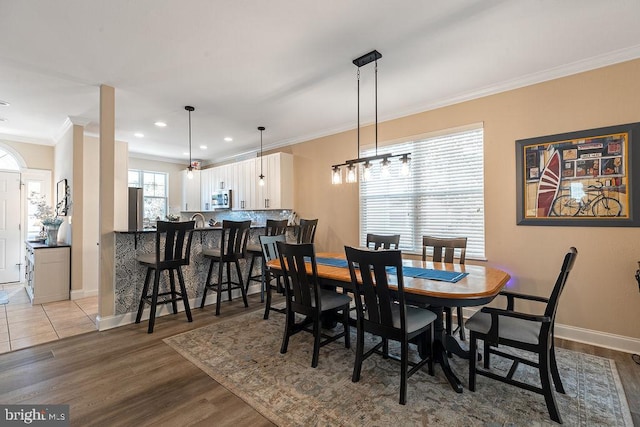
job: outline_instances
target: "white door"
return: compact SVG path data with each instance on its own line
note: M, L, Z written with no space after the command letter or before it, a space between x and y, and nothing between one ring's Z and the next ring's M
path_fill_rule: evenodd
M20 258L20 199L20 174L16 172L0 172L0 283L17 282L20 280L20 270L19 266Z

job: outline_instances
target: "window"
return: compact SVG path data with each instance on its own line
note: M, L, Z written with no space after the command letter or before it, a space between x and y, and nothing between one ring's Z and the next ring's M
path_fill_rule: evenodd
M158 219L163 219L167 216L168 193L168 177L167 173L136 170L128 170L128 187L134 187L143 188L144 223L147 224Z
M467 258L485 259L484 230L483 129L475 126L473 128L383 147L378 149L378 154L391 153L398 154L410 152L411 166L409 176L400 177L400 161L394 157L390 170L391 178L381 180L379 167L375 168L367 182L360 181L360 244L365 246L367 233L386 234L401 234L400 250L421 254L423 234L441 237L468 237ZM368 150L363 156L375 155L374 150Z

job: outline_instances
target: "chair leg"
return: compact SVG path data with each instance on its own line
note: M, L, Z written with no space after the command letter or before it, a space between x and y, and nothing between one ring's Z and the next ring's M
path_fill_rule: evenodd
M220 313L221 300L222 290L222 279L224 266L222 261L221 259L218 263L218 281L217 285L216 306L216 311L215 315L218 316Z
M155 320L156 311L158 294L159 290L160 272L156 269L154 269L154 283L152 293L152 297L150 315L149 319L148 332L149 334L153 332Z
M359 322L357 326L356 351L356 356L354 364L354 368L352 376L352 382L358 382L360 378L363 359L364 349L364 331L362 327Z
M400 396L399 403L403 405L407 404L406 403L407 383L408 359L408 341L405 339L403 339L401 345L401 373Z
M320 315L315 315L313 321L314 349L313 347L312 365L311 363L312 368L316 368L318 364L320 345L321 338L320 319Z
M284 355L287 351L290 333L293 329L295 320L293 311L290 309L289 302L287 302L287 305L285 317L285 323L283 339L281 346L280 353Z
M213 268L214 263L213 259L211 259L205 284L203 291L202 301L201 302L200 308L204 308L205 304L206 296L208 290L211 285L211 279Z
M226 263L227 283L228 302L232 302L232 286L231 281L232 283L231 275L230 262L227 261ZM238 280L241 284L242 282L240 274Z
M248 307L247 293L243 284L243 278L242 278L240 269L239 262L238 260L235 260L235 264L239 282L239 285L241 292L245 308ZM231 286L228 287L231 288Z
M485 339L484 344L484 368L486 369L490 369L490 346L489 344Z
M266 282L266 262L263 256L261 256L261 282L260 280L261 288L261 294L260 292L261 303L265 302L264 301L265 294L266 288L265 290Z
M168 269L167 272L169 276L170 285L171 299L172 304L173 314L177 314L178 310L177 305L177 296L175 282L174 272L172 269Z
M556 422L562 424L562 421L557 406L553 389L551 387L551 374L549 369L550 367L550 358L549 351L542 351L539 356L539 371L540 379L547 408L551 419Z
M562 383L559 373L556 360L555 351L555 346L553 343L550 350L550 364L551 372L556 391L563 394L566 394L565 390Z
M351 343L350 342L350 337L349 316L349 305L346 305L343 309L343 327L345 336L344 338L345 344L345 348L350 348Z
M149 285L150 280L151 268L147 268L147 270L144 283L137 314L135 323L140 323L144 307L145 299L147 296Z
M428 332L428 338L429 336L428 343L429 356L428 367L428 371L429 375L434 376L434 351L433 347L434 335L434 327L432 323L431 325Z
M469 387L470 391L475 391L476 379L476 370L477 356L476 358L477 350L477 338L474 332L471 332L470 335L469 352L470 356L469 361ZM485 346L487 345L485 342Z
M252 252L251 254L251 259L248 274L245 287L246 285L245 291L248 292L248 290L250 283L253 271L254 264L255 260L255 256Z
M180 289L181 295L183 302L188 322L192 322L192 316L190 308L190 305L187 293L183 274L180 267L178 267L177 272Z
M264 314L263 319L266 320L269 318L270 311L272 298L272 291L270 282L271 281L266 279L270 279L270 275L266 274L267 277L265 278L266 286L266 299L265 310Z
M460 339L464 341L465 339L464 320L463 315L463 311L462 307L457 307L457 320Z

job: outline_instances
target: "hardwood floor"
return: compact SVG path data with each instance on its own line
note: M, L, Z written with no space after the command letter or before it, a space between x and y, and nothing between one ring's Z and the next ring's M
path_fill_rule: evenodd
M154 334L147 334L146 322L126 326L102 332L91 332L0 355L0 401L4 404L70 404L71 425L84 426L142 426L241 425L264 426L273 425L243 401L231 393L162 342L163 338L241 314L249 310L264 310L257 296L249 296L250 309L244 309L241 299L223 305L219 318L214 317L215 305L193 310L194 322L188 324L183 313L157 318ZM618 367L635 423L640 426L640 366L633 362L628 354L577 343L562 341L559 346L614 359Z

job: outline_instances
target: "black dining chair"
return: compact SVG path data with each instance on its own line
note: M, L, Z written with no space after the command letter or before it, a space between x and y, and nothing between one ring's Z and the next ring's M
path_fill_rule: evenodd
M481 375L540 394L544 395L547 408L552 420L562 424L554 393L551 387L552 381L558 393L565 393L558 370L555 354L554 335L554 327L556 314L560 297L577 256L577 248L571 247L565 256L561 269L549 298L504 291L499 294L507 298L507 309L484 307L477 312L465 323L470 332L470 354L474 356L477 351L477 339L484 341L484 369L477 367L476 358L470 356L469 373L469 390L476 391L476 374ZM513 378L519 363L538 368L541 386L532 385ZM516 299L545 303L545 308L543 314L531 314L515 311L515 303ZM489 370L491 353L514 361L505 376ZM510 347L537 354L537 362L499 350L497 346Z
M142 254L137 257L138 262L147 268L145 279L137 313L135 323L140 323L145 304L150 304L150 312L148 328L148 333L152 333L154 328L157 305L172 303L173 314L177 314L177 301L183 301L184 307L188 322L192 322L192 317L184 279L181 267L189 264L192 236L192 231L195 226L195 221L179 222L170 222L158 221L156 226L155 247L154 253ZM159 288L162 271L168 271L170 288L167 292L160 292ZM176 291L174 272L177 274L180 292ZM151 292L149 292L150 282L152 271L154 279Z
M396 359L388 352L387 343L389 339L400 343L401 381L399 403L406 404L407 379L427 363L429 375L433 375L433 331L432 324L436 319L436 315L427 309L412 306L405 304L401 251L397 250L377 251L363 250L345 246L345 251L351 278L352 285L355 290L355 299L357 310L357 339L356 356L352 379L353 383L359 381L363 361L375 353ZM415 363L409 361L409 341L422 336L422 344L426 343L428 347L427 355ZM365 332L381 337L382 341L364 353L364 336ZM397 289L393 291L389 288L390 280Z
M283 354L287 352L289 337L301 331L311 332L314 337L314 343L311 367L317 367L320 347L328 344L344 336L345 347L350 348L349 315L349 306L352 300L348 295L321 288L318 280L316 259L314 247L312 243L292 244L278 241L277 246L280 260L285 279L283 281L286 299L286 318L283 339L280 352ZM342 310L342 319L343 331L332 336L323 333L321 329L321 320L328 313ZM303 321L295 323L295 313L305 316ZM306 262L310 262L310 272L306 266ZM308 329L309 324L313 325L312 330Z
M296 231L297 231L297 235L296 239L297 243L314 243L315 235L318 223L318 219L300 219L300 221Z
M456 256L456 252L458 252L457 258L459 264L464 264L466 256L467 238L465 237L446 238L429 236L423 236L422 260L426 262L429 249L432 253L432 261L437 262L454 263ZM456 311L457 321L457 328L454 330L452 326L452 307L444 307L446 327L446 332L452 335L458 332L461 340L465 340L464 321L462 307L457 307Z
M263 281L263 273L253 275L253 270L256 258L259 258L261 263L261 269L264 270L265 264L263 257L263 251L260 243L256 244L247 243L247 253L251 258L248 275L245 286L247 292L251 281L256 281L261 283L261 302L263 298L265 288L265 284ZM266 223L264 236L268 236L285 235L287 229L288 221L287 219L281 220L267 219Z
M266 294L265 312L263 317L266 321L269 317L269 313L271 310L282 313L286 313L286 309L283 309L272 307L272 290L284 292L280 278L281 278L282 274L280 271L276 272L266 267L267 263L272 260L279 259L279 255L277 246L277 242L286 242L286 238L284 234L278 234L280 235L266 236L259 236L260 241L263 253L264 266L262 272L262 282L264 283ZM277 281L276 284L272 285L273 280Z
M381 249L399 249L400 234L392 235L382 235L378 234L368 233L366 237L366 247L376 250Z
M204 308L208 289L213 290L217 293L216 298L216 316L220 314L221 297L224 290L228 291L228 301L232 301L232 289L240 289L245 307L248 307L247 297L239 264L239 260L245 258L247 242L250 230L251 220L243 221L232 221L224 220L222 227L222 234L219 248L211 249L204 249L202 252L203 256L210 259L210 263L206 281L204 286L202 299L200 307ZM218 263L218 274L217 283L211 283L212 275L215 263ZM231 269L230 267L231 263L235 264L238 282L232 281ZM226 266L226 281L223 282L223 266ZM222 285L226 285L225 289Z

